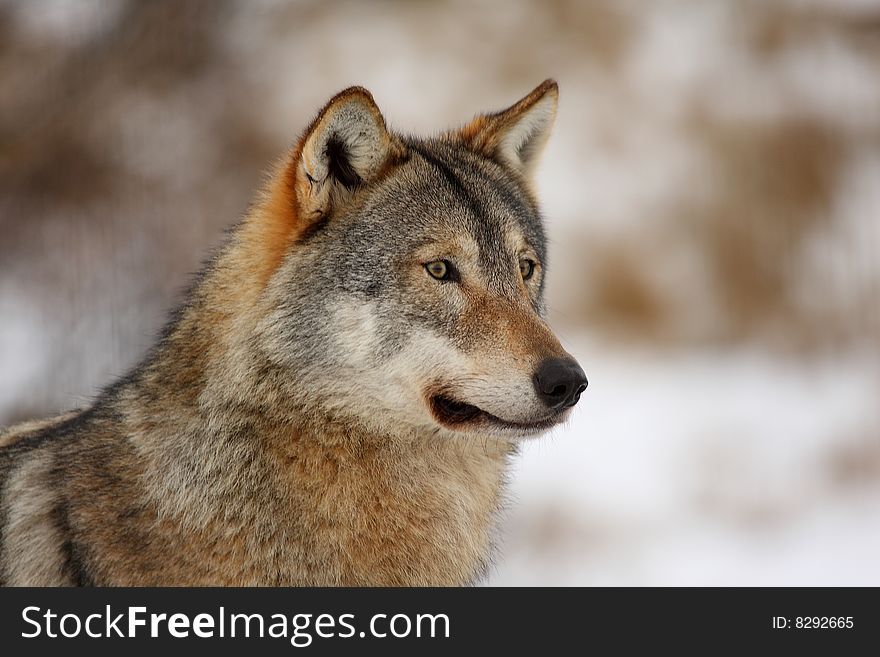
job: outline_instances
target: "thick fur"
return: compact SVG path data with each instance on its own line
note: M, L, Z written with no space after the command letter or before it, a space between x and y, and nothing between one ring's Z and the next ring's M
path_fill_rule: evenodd
M91 407L52 419L15 426L0 435L0 581L7 585L455 585L475 582L487 567L508 464L518 441L563 420L565 413L549 415L535 398L532 378L537 362L566 354L541 318L546 248L541 221L528 180L537 151L546 139L556 107L557 86L549 80L507 111L478 118L465 127L428 140L391 134L368 91L354 87L331 99L271 177L263 193L201 275L153 350L133 372L104 391ZM486 411L458 424L439 414L432 402L441 392ZM425 263L441 259L455 263L457 280L440 281L426 274ZM524 256L535 262L535 275L524 281L517 264Z

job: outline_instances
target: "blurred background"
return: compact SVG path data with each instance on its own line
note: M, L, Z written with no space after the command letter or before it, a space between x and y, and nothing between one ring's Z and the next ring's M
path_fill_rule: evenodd
M570 425L525 446L512 481L512 504L505 515L503 549L490 584L667 585L880 585L880 1L862 0L375 2L0 0L0 426L79 405L141 358L198 265L245 209L268 164L285 150L327 98L350 83L368 86L394 129L428 134L509 104L551 75L561 83L560 114L537 177L551 241L550 320L591 381Z

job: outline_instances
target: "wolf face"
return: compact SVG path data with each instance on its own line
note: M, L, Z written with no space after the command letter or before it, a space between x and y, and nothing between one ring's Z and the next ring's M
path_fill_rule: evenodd
M284 375L290 396L309 412L357 422L384 433L429 431L444 434L478 434L510 439L534 435L564 420L588 383L582 369L565 350L542 319L547 247L541 219L528 179L555 117L558 91L555 83L549 80L507 110L475 119L464 128L426 140L389 133L368 91L353 88L332 99L304 135L282 175L290 190L298 236L284 252L267 288L268 314L257 332L261 348ZM279 204L266 203L263 220L271 222Z
M533 435L563 420L587 384L585 376L542 320L547 249L541 219L527 180L556 112L556 84L548 81L510 108L429 140L391 134L368 92L354 87L330 100L268 182L263 195L206 267L143 363L103 391L88 409L0 433L0 584L196 585L459 585L476 582L487 569L509 461L518 438Z

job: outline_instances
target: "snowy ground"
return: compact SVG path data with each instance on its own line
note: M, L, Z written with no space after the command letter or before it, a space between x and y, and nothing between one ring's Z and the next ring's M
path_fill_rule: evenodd
M880 368L864 368L866 353L826 362L793 362L750 352L688 354L615 352L585 343L574 351L590 376L590 386L569 426L526 446L512 482L514 501L507 520L508 534L492 585L880 585L880 411Z

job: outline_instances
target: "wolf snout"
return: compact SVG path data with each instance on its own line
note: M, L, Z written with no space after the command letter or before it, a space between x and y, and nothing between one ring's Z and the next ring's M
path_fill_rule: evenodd
M576 361L571 358L552 358L544 360L540 363L533 377L534 386L538 396L545 405L555 410L574 406L578 401L582 392L587 388L588 383L585 373Z

